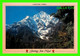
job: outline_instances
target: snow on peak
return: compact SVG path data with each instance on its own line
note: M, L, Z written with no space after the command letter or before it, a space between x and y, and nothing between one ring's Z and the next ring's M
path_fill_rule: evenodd
M33 17L27 16L22 20L18 22L17 21L17 25L25 25L29 27L31 30L32 28L32 31L37 33L41 39L44 39L44 36L47 40L48 38L46 37L49 37L44 35L48 34L51 30L51 25L50 27L51 24L54 25L58 23L59 21L60 20L56 18L52 16L51 16L45 12L44 11L40 11L40 12L34 15Z
M19 21L23 23L26 22L29 17L30 16L26 16L23 20Z
M49 38L45 37L45 35L49 33L51 31L51 27L48 26L51 24L53 24L54 25L58 23L59 21L59 19L52 16L51 16L45 12L43 11L39 12L39 13L34 15L33 18L37 25L38 31L38 33L41 39L44 39L44 37L47 39Z
M47 12L41 11L38 13L42 13L43 14Z
M25 19L28 19L29 17L30 16L26 16Z

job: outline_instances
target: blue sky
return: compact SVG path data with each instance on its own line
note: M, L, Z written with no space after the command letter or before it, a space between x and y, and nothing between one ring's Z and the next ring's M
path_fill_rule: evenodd
M58 12L57 11L57 7L56 9L57 6L6 6L6 24L14 24L12 23L17 22L23 19L27 16L30 16L31 17L37 13L40 13L38 12L43 11L49 14L54 13Z

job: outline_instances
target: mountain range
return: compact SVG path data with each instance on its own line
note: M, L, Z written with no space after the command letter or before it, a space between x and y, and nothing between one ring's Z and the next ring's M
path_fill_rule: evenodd
M50 16L50 15L43 11L40 11L40 12L34 15L33 17L27 16L23 19L22 20L9 25L10 24L6 24L6 32L7 32L11 35L15 36L20 35L20 38L23 38L25 39L26 38L28 38L26 37L24 38L24 36L26 35L30 35L34 36L34 35L39 38L42 39L47 39L47 41L49 37L50 39L50 36L46 36L47 34L51 34L52 33L52 29L54 26L55 28L57 24L60 23L58 18L54 17L55 16ZM54 28L53 32L55 30ZM24 40L26 41L28 39Z

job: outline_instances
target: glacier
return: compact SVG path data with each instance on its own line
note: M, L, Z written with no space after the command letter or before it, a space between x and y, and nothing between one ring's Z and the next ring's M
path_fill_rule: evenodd
M26 25L27 26L31 29L33 33L37 35L39 38L44 39L48 39L50 37L45 35L49 34L51 31L53 25L55 27L56 25L59 21L59 19L53 16L51 16L45 12L44 11L40 11L40 12L34 15L33 17L27 16L23 19L20 21L19 21L14 25L20 26ZM10 29L12 27L8 25L5 27L8 29ZM13 25L15 24L11 24ZM14 30L16 30L15 28ZM8 28L8 27L9 27L10 28Z

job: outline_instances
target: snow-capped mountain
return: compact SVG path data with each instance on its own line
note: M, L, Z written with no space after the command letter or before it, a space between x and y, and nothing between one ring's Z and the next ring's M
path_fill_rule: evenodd
M38 35L38 37L40 37L42 39L46 38L46 39L50 38L48 36L44 36L49 33L50 33L51 29L51 27L56 25L59 21L59 19L52 16L51 16L45 12L43 11L42 11L38 13L33 16L34 17L27 16L23 19L20 21L13 24L12 25L12 26L7 25L6 28L7 30L12 28L13 29L17 31L18 31L19 28L23 26L25 26L29 27L34 34ZM24 30L24 29L23 28L23 30Z
M55 18L52 16L51 16L43 11L42 11L39 13L34 15L33 18L37 25L38 30L37 30L40 37L42 40L44 38L46 34L47 34L51 31L51 27L50 24L52 24L52 26L56 25L59 21L59 19ZM46 38L48 38L47 36Z

